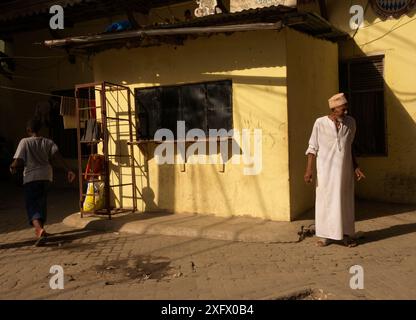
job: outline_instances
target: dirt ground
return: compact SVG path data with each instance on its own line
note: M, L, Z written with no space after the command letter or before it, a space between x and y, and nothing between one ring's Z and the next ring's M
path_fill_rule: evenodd
M357 229L364 232L365 237L355 249L336 244L323 248L315 247L315 238L307 238L299 243L275 244L250 243L152 235L137 235L72 229L62 224L62 218L77 211L77 194L75 190L59 188L52 190L49 199L49 212L48 231L56 234L43 247L34 247L33 232L27 224L21 189L10 184L0 184L0 299L310 299L416 299L416 212L412 206L388 205L368 202L360 204L361 210L367 214L358 217ZM51 290L49 283L51 278L50 269L52 265L61 265L64 271L64 290ZM350 280L353 275L349 272L352 265L361 265L364 271L364 289L350 289Z

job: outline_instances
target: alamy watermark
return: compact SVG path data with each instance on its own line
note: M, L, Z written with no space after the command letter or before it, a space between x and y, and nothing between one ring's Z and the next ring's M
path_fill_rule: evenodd
M64 270L62 266L58 265L54 265L50 267L49 273L54 275L49 279L49 285L52 290L63 290L64 288Z
M352 7L351 5L349 12L352 16L350 19L349 24L349 25L352 30L356 30L363 27L364 26L363 21L364 23L364 8L360 5L353 5Z
M192 129L186 132L185 125L185 121L177 121L177 135L176 140L173 132L169 129L164 128L157 130L154 136L154 141L162 143L156 147L154 154L157 164L223 164L231 158L231 163L237 165L243 163L244 165L243 171L244 175L257 175L261 173L262 169L262 129L243 129L240 131L232 129L228 131L225 129L209 129L208 138L203 130L199 129ZM231 150L229 148L231 140ZM219 142L219 151L218 148L218 140Z
M350 279L349 286L350 284L350 288L354 290L359 289L361 290L364 289L364 270L362 266L358 265L354 265L350 267L349 272L350 274L354 274L353 275Z
M60 5L52 5L54 6L50 7L49 13L54 15L50 18L49 25L52 30L62 29L61 30L65 29L64 28L64 10L62 6Z

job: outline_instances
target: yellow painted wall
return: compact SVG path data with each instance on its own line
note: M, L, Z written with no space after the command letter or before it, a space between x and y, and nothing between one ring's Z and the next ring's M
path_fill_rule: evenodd
M288 221L290 212L289 203L288 145L286 71L286 37L284 32L268 31L258 31L206 37L186 41L184 46L164 46L126 50L111 50L98 54L94 60L95 80L129 84L130 89L155 85L165 85L224 79L233 79L233 114L234 128L238 130L244 128L252 129L259 128L263 130L263 171L257 176L243 176L243 165L234 165L228 160L222 173L218 165L186 165L183 173L181 165L157 165L154 158L148 161L148 171L137 175L137 186L145 201L139 201L139 209L148 211L165 210L178 213L183 212L214 214L221 216L242 215ZM117 181L120 176L124 184L131 180L130 168L124 164L122 170L116 158L114 163L112 180ZM121 194L116 187L113 196L116 203L122 202L126 206L131 205L131 191L129 187L124 187ZM129 139L126 127L118 126L121 134L117 134L117 128L112 128L112 139L116 141ZM146 153L135 147L136 160L141 165L145 164L144 157ZM115 107L115 113L125 113L125 105ZM125 142L118 143L118 148L125 148ZM110 147L115 151L117 142ZM154 146L149 145L150 152Z
M317 118L328 113L329 109L327 99L338 91L338 44L314 38L291 29L287 29L287 71L289 134L290 199L291 207L291 218L294 219L314 205L314 189L312 185L306 185L303 180L306 164L306 158L305 153L314 122Z
M340 58L345 59L354 57L381 53L385 54L385 104L387 115L387 131L388 155L379 157L365 157L358 159L362 168L366 173L367 178L364 182L357 184L357 192L359 197L364 198L403 203L416 203L416 63L416 9L399 19L382 20L375 15L370 5L365 14L364 27L358 30L353 40L340 44ZM328 9L331 22L336 26L353 35L353 31L349 29L349 3L342 1L329 1ZM368 1L358 0L354 4L360 4L364 7Z

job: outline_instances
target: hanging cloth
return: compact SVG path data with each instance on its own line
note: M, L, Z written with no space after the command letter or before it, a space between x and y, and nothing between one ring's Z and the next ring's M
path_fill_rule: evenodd
M85 122L85 129L86 127L85 133L81 139L81 141L86 142L93 142L99 140L101 137L101 124L96 121L98 120L94 119L90 119Z
M75 116L76 114L76 107L75 98L71 97L64 96L61 98L60 115L63 116Z
M105 159L103 155L97 154L91 154L89 157L84 175L84 179L87 180L95 179L96 178L104 172L104 161Z

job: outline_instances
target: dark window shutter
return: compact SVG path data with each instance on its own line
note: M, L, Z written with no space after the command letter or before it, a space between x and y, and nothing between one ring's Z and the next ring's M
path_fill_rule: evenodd
M207 126L206 117L206 86L203 84L194 84L192 85L185 85L180 88L181 94L181 101L183 117L182 119L185 121L186 131L191 130L189 129L199 128L205 131Z
M348 67L349 67L348 63L342 62L339 65L339 86L340 92L342 92L346 94L348 94L349 90L348 77Z
M384 101L384 56L375 56L365 58L353 59L340 63L339 70L340 82L340 91L346 93L349 98L350 113L355 118L357 125L357 131L354 143L354 148L357 154L362 156L369 155L386 155L387 150L386 133L386 121Z
M148 88L146 89L136 89L136 124L137 128L136 133L138 140L143 139L149 139L153 138L156 131L161 125L160 91L158 88L154 88L150 89Z
M232 120L232 102L231 81L223 81L223 82L207 84L207 115L208 129L220 129L222 128L228 130L232 129L233 125Z
M368 90L372 91L384 89L384 76L383 78L384 68L383 57L378 57L374 58L370 58L363 60L359 60L355 62L350 63L350 87L351 91L361 91Z
M189 84L173 86L167 86L147 88L138 88L135 90L136 100L136 113L137 139L153 139L155 132L162 127L171 130L177 138L177 121L181 120L185 121L187 131L195 128L202 129L208 135L210 129L225 129L228 131L232 129L232 82L229 80L193 84Z
M180 103L179 92L177 87L164 87L160 88L161 95L160 96L161 115L160 120L160 127L155 126L153 134L160 128L165 128L171 130L176 137L177 133L177 121L181 116Z
M351 112L353 117L356 119L357 126L357 130L355 142L355 150L358 155L380 155L385 153L385 116L382 107L384 104L384 92L367 92L365 93L358 93L352 94L352 106L354 106Z

